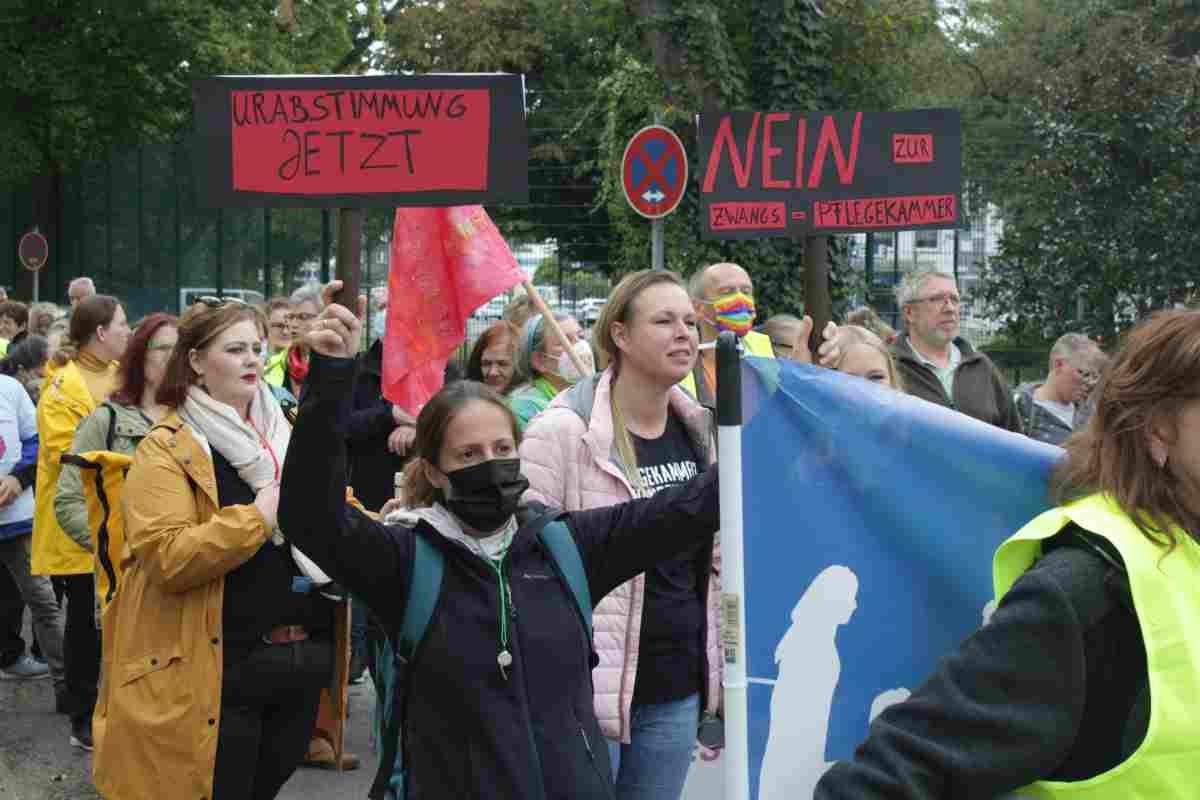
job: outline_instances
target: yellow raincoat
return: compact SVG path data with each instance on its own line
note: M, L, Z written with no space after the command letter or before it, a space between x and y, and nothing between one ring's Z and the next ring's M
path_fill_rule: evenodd
M271 534L255 505L220 506L212 458L174 412L153 428L136 451L123 500L127 540L121 552L119 588L102 616L103 656L100 692L92 724L95 743L93 783L106 800L150 800L164 797L204 800L212 797L223 674L223 618L224 576L251 558ZM329 686L323 690L318 726L332 735L336 764L342 757L349 657L349 604L343 600L335 612L334 671Z
M39 453L35 495L35 513L33 526L31 568L35 575L75 575L92 573L93 555L77 544L62 530L57 521L54 505L57 484L61 468L61 456L69 451L76 430L82 420L96 410L97 406L74 360L56 369L53 361L47 365L47 375L37 407L37 422L39 438ZM114 373L117 366L115 362L109 367Z

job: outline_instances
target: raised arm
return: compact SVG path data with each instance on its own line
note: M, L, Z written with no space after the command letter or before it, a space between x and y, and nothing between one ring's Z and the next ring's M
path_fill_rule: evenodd
M593 598L597 601L617 586L659 563L698 545L712 546L712 538L719 526L718 471L711 468L685 484L664 489L650 497L612 506L567 513L568 520L583 554Z
M280 527L289 540L336 580L365 601L369 607L387 623L397 623L401 603L411 567L412 533L381 524L346 503L346 456L345 431L350 412L355 363L353 359L328 357L312 352L306 392L291 437L284 466L278 515Z

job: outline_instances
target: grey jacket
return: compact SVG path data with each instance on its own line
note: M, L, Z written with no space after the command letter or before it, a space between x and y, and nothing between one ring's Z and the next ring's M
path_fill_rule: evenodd
M108 450L131 456L154 424L137 406L125 406L106 402L90 415L84 418L77 429L69 452L73 454ZM89 553L94 551L80 468L69 464L63 464L54 501L56 519L65 533Z
M1083 415L1077 410L1073 419L1073 424L1069 426L1057 416L1036 403L1033 393L1045 382L1028 382L1021 385L1013 395L1026 435L1036 440L1057 445L1062 444L1081 423Z

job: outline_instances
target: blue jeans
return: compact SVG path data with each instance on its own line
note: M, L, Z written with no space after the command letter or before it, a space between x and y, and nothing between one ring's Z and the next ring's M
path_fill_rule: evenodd
M693 694L686 698L665 703L634 706L632 710L631 743L627 745L607 739L616 787L616 800L679 800L692 760L700 714L699 694Z

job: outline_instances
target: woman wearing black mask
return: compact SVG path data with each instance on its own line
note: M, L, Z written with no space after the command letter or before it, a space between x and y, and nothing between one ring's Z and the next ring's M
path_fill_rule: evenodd
M306 397L288 448L279 509L279 525L299 548L366 602L394 635L403 621L418 537L440 551L446 566L436 606L408 672L404 737L408 796L426 798L481 797L607 800L613 793L609 761L592 707L592 645L558 565L536 536L538 511L518 507L527 483L520 472L518 427L503 398L478 383L452 383L427 403L418 419L413 461L405 475L406 509L388 516L391 525L376 521L345 504L345 450L342 432L347 415L361 324L346 308L330 304L306 339L314 353ZM707 470L691 482L627 504L563 514L594 601L655 564L711 539L718 524L716 472Z

